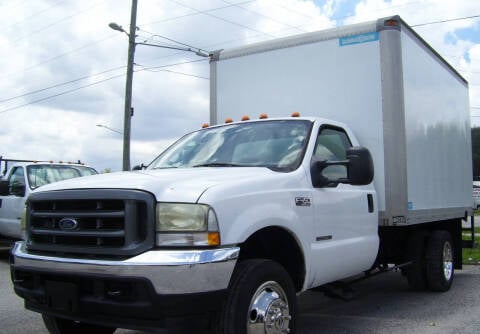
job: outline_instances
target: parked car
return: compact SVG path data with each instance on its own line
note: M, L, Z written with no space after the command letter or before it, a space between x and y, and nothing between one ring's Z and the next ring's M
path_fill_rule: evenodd
M473 184L473 208L476 209L480 209L480 185Z
M24 211L26 201L31 192L39 187L50 183L78 177L97 174L96 170L81 163L60 163L8 159L0 158L2 165L4 174L0 180L0 236L17 239L23 239L22 215Z

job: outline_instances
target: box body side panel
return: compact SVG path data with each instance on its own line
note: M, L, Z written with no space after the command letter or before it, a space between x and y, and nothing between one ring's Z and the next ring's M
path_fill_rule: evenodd
M470 122L468 95L468 87L466 83L460 80L421 43L411 34L407 31L402 31L401 41L402 46L405 116L408 187L408 199L409 223L415 223L415 213L424 210L455 208L472 208L472 168Z
M286 117L296 110L303 116L320 117L342 122L349 125L362 145L371 151L375 164L375 185L379 195L379 210L384 210L384 161L380 59L378 34L374 31L371 36L361 40L369 40L362 43L348 43L351 39L347 41L336 38L313 43L272 50L221 60L216 63L216 116L219 124L229 117L237 121L244 115L249 115L252 119L265 112L270 117Z

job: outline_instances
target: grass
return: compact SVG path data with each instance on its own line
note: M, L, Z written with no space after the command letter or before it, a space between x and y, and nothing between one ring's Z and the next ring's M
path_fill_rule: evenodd
M476 235L474 248L463 248L462 257L463 264L480 264L480 227L475 227L474 230ZM470 235L471 234L463 232L463 239L466 240L470 240Z
M477 241L473 248L465 248L463 249L462 258L463 264L480 264L480 246L478 242L479 241Z

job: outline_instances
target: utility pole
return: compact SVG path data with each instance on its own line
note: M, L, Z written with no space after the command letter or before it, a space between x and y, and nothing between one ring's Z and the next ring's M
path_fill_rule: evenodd
M136 43L135 41L136 37L136 26L137 4L138 0L132 0L131 16L130 23L129 44L128 53L127 72L126 77L125 100L124 120L123 143L123 171L130 171L130 141L132 109L132 88L134 64L134 58Z
M201 57L210 57L210 54L201 49L189 46L185 44L177 42L177 43L182 44L187 47L180 47L165 45L160 45L142 42L140 43L136 43L136 22L137 4L138 0L132 0L130 27L129 34L121 26L114 22L109 23L109 27L114 30L124 33L129 36L128 58L126 78L125 99L124 121L123 142L123 171L130 171L130 143L131 121L131 117L133 116L132 99L132 86L134 67L134 57L136 45L142 45L170 49L192 52ZM96 125L101 127L110 128L100 125ZM120 132L115 130L109 129L116 132Z

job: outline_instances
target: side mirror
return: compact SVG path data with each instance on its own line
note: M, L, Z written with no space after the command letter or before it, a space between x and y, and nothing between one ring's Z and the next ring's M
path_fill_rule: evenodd
M147 166L142 163L141 165L135 165L132 169L132 171L137 171L146 169Z
M366 185L372 182L374 175L373 161L370 152L365 147L352 147L347 150L346 155L347 159L342 161L312 161L311 172L312 182L315 187L335 186L339 183L343 183L355 185ZM347 178L330 179L323 174L323 171L329 166L344 166L347 170Z
M11 187L10 191L11 195L14 195L20 197L25 197L26 187L24 183L14 182Z
M9 194L9 182L7 181L0 181L0 196L8 196Z
M374 169L373 160L369 151L369 150L363 147L352 147L347 150L348 170L348 180L350 184L355 185L365 185L369 184L373 181L374 175Z

